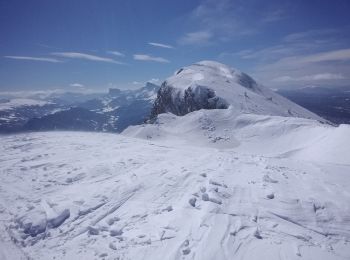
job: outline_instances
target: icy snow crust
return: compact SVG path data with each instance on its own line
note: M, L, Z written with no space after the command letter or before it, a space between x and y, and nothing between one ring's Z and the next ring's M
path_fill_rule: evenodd
M260 259L350 259L350 194L348 190L350 183L349 126L333 127L313 120L245 114L236 114L232 109L222 110L200 110L181 117L168 114L161 115L156 124L128 128L122 135L95 133L63 132L35 133L7 136L0 138L1 165L0 202L0 253L1 259L152 259L245 259L249 260Z
M220 63L212 61L201 61L190 66L182 68L164 82L156 100L155 107L153 114L158 114L166 112L170 112L177 115L183 115L189 112L203 108L224 108L231 106L235 111L240 112L268 115L308 118L324 121L324 119L281 96L254 81L251 77L244 73ZM191 101L187 101L189 95ZM186 104L190 102L193 104Z

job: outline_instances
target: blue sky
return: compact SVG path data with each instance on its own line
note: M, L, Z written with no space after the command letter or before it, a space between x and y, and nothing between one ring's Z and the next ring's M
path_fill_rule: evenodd
M350 1L346 0L327 1L323 0L295 1L271 0L267 1L255 0L179 0L175 1L155 0L140 1L132 0L123 1L93 0L31 0L0 0L0 91L39 90L65 89L70 90L91 89L105 91L108 87L131 88L139 87L147 81L159 83L180 67L202 60L210 59L225 63L250 74L265 85L274 88L286 87L350 85L350 24L349 19Z

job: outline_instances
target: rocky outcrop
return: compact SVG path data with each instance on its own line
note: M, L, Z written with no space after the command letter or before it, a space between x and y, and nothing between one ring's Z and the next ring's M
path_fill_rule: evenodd
M158 114L170 112L176 115L181 116L196 110L205 109L224 109L228 108L228 103L223 98L216 96L215 91L209 88L202 86L189 87L183 91L179 91L171 86L167 85L166 80L162 85L158 92L157 97L154 103L151 115L151 118L155 118Z

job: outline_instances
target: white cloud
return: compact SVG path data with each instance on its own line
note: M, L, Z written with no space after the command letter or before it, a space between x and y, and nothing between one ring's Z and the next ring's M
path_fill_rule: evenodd
M20 60L37 61L47 62L56 63L63 62L59 60L54 58L40 57L23 56L3 56L6 58Z
M282 4L272 4L267 2L259 8L258 12L254 9L249 1L225 0L203 0L183 21L190 28L194 28L195 34L191 33L192 32L186 34L179 39L179 44L199 44L208 43L209 39L213 42L225 42L234 41L240 38L255 35L264 31L266 26L267 25L285 18L287 13Z
M321 62L330 61L343 61L350 60L350 49L341 49L339 50L330 51L326 52L323 52L315 54L302 57L301 56L298 62L305 63Z
M327 28L325 29L312 30L306 31L293 33L286 35L283 39L284 42L294 42L303 41L307 40L308 41L326 37L335 37L333 36L341 31L339 29Z
M239 51L235 53L223 53L219 55L222 56L237 56L241 58L242 59L258 59L263 60L270 59L274 59L288 55L292 55L300 49L294 46L280 45L277 45L273 46L258 50L254 50L248 49Z
M304 76L303 79L306 80L332 80L345 79L345 77L343 75L339 74L325 73L321 73L323 74L317 74L308 76Z
M289 76L282 76L272 79L272 81L277 82L289 82L295 80L293 77Z
M131 83L134 85L142 85L143 83L144 82L134 81Z
M156 84L160 82L160 79L156 78L153 78L151 79L147 81L154 84Z
M179 43L183 45L199 45L208 44L213 35L211 32L207 31L196 31L198 32L193 32L185 34L182 38L179 39Z
M232 53L228 52L224 52L220 54L220 57L231 56L240 58L246 60L255 60L265 65L283 59L288 59L290 63L293 57L297 57L300 61L306 54L308 56L321 53L325 50L338 49L342 46L342 42L337 39L338 29L324 29L322 30L317 30L307 31L289 34L282 38L280 42L274 45L259 49L247 49Z
M280 87L298 83L299 84L316 81L321 85L329 85L331 80L331 85L343 85L348 84L349 78L342 76L350 74L350 48L339 48L339 46L346 46L341 41L337 41L337 37L330 37L331 39L316 38L310 39L307 32L304 33L290 34L281 40L285 43L258 50L249 50L238 52L234 55L243 59L250 59L257 64L252 74L260 81L269 86L276 86ZM328 35L335 31L329 30L325 31L312 31L310 35ZM323 50L328 49L328 51Z
M278 21L282 20L286 18L286 14L285 14L284 10L280 9L278 9L270 12L266 13L262 19L262 22L267 23L275 22Z
M134 54L133 56L134 60L147 61L151 61L163 63L169 63L170 61L164 58L160 57L156 57L145 54Z
M78 83L74 83L70 84L71 87L80 88L84 88L86 87L82 84Z
M107 53L117 56L122 57L126 56L124 54L118 51L108 51Z
M284 76L278 77L272 80L272 81L279 82L284 82L303 81L315 81L334 80L338 80L345 79L345 77L344 76L340 74L326 73L321 73L319 74L309 75L298 77Z
M265 71L269 71L273 70L277 71L290 70L311 70L311 68L315 68L317 66L326 66L335 68L335 64L330 64L330 62L350 62L350 49L340 49L336 50L324 52L320 52L312 54L306 55L288 56L277 60L277 61L267 64L261 66L259 70Z
M174 47L170 45L166 44L153 42L149 42L148 44L153 46L158 47L170 49L173 49Z
M92 61L104 62L118 64L125 64L110 58L97 56L84 53L74 52L52 52L54 53L50 53L53 55L66 58L76 59L80 59Z
M134 81L130 83L133 85L137 85L137 86L141 85L145 85L147 82L151 83L156 84L160 82L160 79L157 78L153 78L147 81Z

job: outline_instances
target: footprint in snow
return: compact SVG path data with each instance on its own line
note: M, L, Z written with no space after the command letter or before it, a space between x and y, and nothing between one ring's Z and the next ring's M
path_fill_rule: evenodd
M182 254L185 255L186 255L190 254L191 250L189 247L189 243L190 244L188 239L186 239L183 243L181 247L183 248L182 250Z
M211 181L210 179L209 184L222 187L227 188L227 185L226 184L222 184L216 181L212 180Z
M165 211L169 212L173 210L172 206L171 205L167 207L162 210L164 212Z
M204 192L202 195L202 197L201 197L203 201L209 201L213 203L215 203L221 205L222 203L222 201L220 199L209 197L208 193Z
M265 175L263 176L263 180L264 182L273 183L278 183L278 181L274 179L272 179L269 175Z
M114 217L112 218L111 218L107 220L107 224L111 226L112 225L116 222L121 220L120 219L119 217Z
M117 236L121 236L123 233L122 229L114 229L110 230L110 236L114 237Z
M274 199L275 196L273 192L266 194L266 198L269 199Z
M192 199L188 199L190 200L188 201L191 206L194 207L196 206L196 203L197 199L195 198L190 198Z
M262 237L259 230L257 228L254 233L254 236L258 239L262 239Z
M209 195L207 193L203 193L202 196L202 200L205 201L209 201Z

